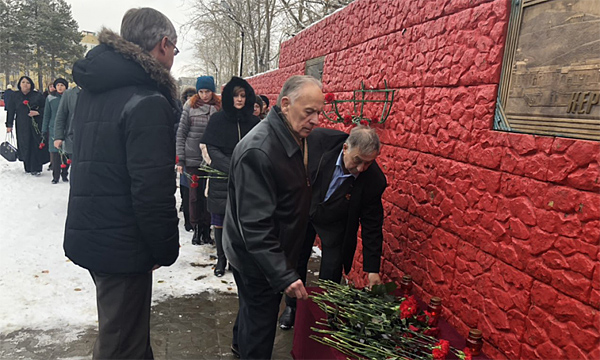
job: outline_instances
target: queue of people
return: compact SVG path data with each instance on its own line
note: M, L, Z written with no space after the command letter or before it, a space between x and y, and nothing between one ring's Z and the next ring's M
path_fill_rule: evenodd
M238 288L239 308L233 329L231 352L242 359L271 359L282 296L286 298L286 309L278 319L281 329L293 329L296 300L307 300L306 269L316 235L321 238L322 252L320 278L340 282L343 274L350 271L355 253L359 226L362 230L363 270L371 285L380 284L383 211L381 197L388 183L376 160L382 148L376 131L359 124L348 134L337 130L317 129L324 101L321 81L309 76L293 75L284 84L272 109L267 96L257 95L248 81L234 76L217 96L215 80L209 76L198 76L195 88L187 88L179 95L170 70L178 51L176 29L165 15L151 8L130 9L123 17L120 34L104 29L99 35L100 44L73 66L73 77L78 86L69 89L65 79L57 79L45 101L30 78L22 76L8 106L7 133L16 121L19 156L27 172L38 176L51 154L53 166L72 162L68 208L64 240L64 254L76 264L88 270L96 288L99 333L93 349L93 359L153 359L149 330L153 270L173 264L179 255L180 239L175 201L176 181L173 168L179 173L185 230L193 232L191 243L197 245L215 244L217 253L214 276L224 276L228 263ZM68 166L53 169L53 183L68 181ZM47 130L49 149L40 148Z

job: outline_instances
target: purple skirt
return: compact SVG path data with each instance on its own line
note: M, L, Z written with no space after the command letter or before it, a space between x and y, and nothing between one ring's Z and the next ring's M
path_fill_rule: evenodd
M211 225L221 227L223 226L224 216L224 214L219 214L211 213Z

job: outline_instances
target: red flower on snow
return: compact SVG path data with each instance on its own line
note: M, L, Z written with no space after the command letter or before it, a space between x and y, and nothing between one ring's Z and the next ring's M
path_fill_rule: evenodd
M332 93L327 93L325 96L325 101L326 103L330 103L334 101L335 99L335 95Z
M29 101L28 100L24 100L23 103L24 105L28 105L29 103Z

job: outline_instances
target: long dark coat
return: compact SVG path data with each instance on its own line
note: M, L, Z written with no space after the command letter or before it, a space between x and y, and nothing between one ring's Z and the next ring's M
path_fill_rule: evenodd
M32 90L26 95L19 91L13 93L10 99L11 105L8 109L6 127L12 127L16 119L16 126L15 128L17 140L18 156L19 160L24 162L26 172L41 171L43 164L49 162L48 148L38 149L42 138L41 134L45 102L44 96L36 91ZM39 115L34 117L35 123L37 124L40 134L35 131L31 118L29 116L30 108L39 112ZM29 107L22 102L29 101Z
M260 119L252 114L255 101L255 94L253 88L243 79L234 76L224 88L222 94L222 110L211 115L211 116L201 141L206 147L206 153L205 160L211 167L228 174L230 169L231 156L237 144L251 129L259 123ZM225 214L227 199L227 180L219 179L209 179L207 184L208 190L207 208L210 213L217 214ZM233 93L236 86L244 87L246 95L245 105L240 111L233 106Z

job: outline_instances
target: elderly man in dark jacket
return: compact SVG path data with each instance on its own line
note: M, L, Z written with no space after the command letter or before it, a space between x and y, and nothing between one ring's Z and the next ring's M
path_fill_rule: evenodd
M237 145L232 156L228 187L228 203L225 216L223 245L226 255L232 266L239 296L239 310L234 328L232 350L244 359L266 359L271 357L276 329L278 311L282 291L294 298L307 299L307 294L302 282L295 270L307 223L310 200L310 185L307 170L307 152L306 138L318 123L318 116L323 107L324 99L319 81L309 76L293 76L284 84L275 107L271 110L266 119L254 127Z
M172 23L162 13L150 8L130 9L123 17L120 36L104 28L99 35L99 45L90 51L84 59L75 63L73 75L81 89L74 117L73 168L64 243L65 254L75 263L89 270L96 286L99 332L93 353L94 359L153 359L149 336L149 324L152 284L152 270L173 264L179 253L178 219L175 204L175 136L174 132L176 87L169 70L178 51L176 47L177 35Z
M298 273L305 282L307 267L317 233L321 240L322 253L319 278L340 283L343 269L347 275L351 270L357 243L357 235L360 224L361 228L363 255L363 269L367 276L371 286L381 283L379 272L383 238L382 230L383 216L382 195L387 185L385 176L375 161L380 152L380 141L374 129L357 125L349 134L331 129L315 129L307 139L309 146L309 171L313 188L310 212L310 220L297 268ZM286 296L287 306L279 320L281 329L291 329L295 320L295 299Z

